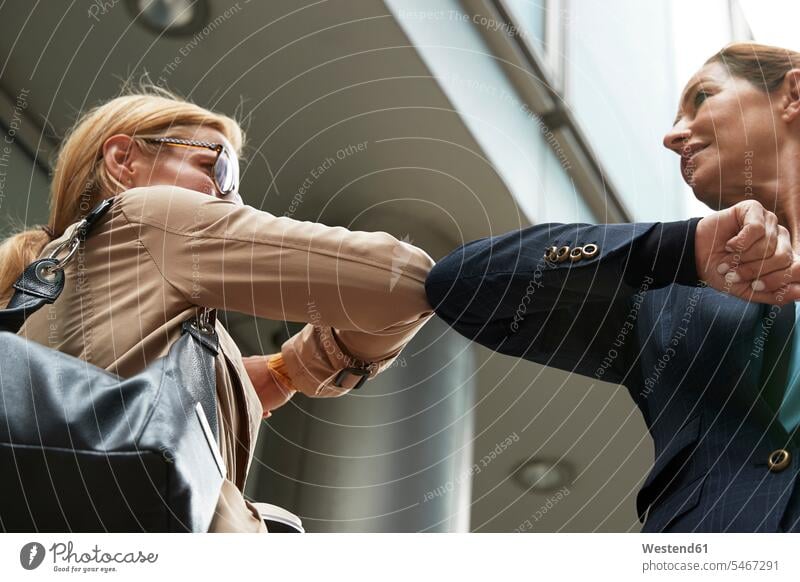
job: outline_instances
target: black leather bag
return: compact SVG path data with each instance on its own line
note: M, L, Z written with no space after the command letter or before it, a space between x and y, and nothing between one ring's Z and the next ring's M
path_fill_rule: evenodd
M64 258L55 258L64 245L28 266L15 285L15 294L0 315L0 393L0 530L33 532L146 531L150 532L207 531L215 510L225 470L218 449L214 358L218 351L218 339L214 328L215 310L205 310L182 324L182 334L164 357L153 362L139 374L126 380L85 362L16 335L25 319L44 305L54 302L64 288L64 266L114 201L105 200L75 227Z

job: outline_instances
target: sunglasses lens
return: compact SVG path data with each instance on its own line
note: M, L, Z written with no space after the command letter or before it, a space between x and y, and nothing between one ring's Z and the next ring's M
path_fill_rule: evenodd
M215 179L220 190L224 194L228 194L234 191L238 185L237 172L233 162L225 149L219 155L215 168Z

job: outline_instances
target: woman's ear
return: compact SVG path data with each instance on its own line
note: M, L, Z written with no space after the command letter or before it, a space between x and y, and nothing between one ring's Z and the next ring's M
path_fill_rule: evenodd
M800 69L791 69L786 73L782 83L781 89L782 95L781 100L782 118L788 123L793 122L800 114Z
M134 169L133 159L139 151L130 135L118 134L110 137L104 142L102 150L104 163L110 176L125 186L132 186L134 179Z

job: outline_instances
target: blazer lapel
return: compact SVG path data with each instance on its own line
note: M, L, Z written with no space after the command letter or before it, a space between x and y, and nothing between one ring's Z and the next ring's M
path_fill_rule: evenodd
M777 310L765 347L763 363L761 370L759 387L762 398L770 407L776 416L786 390L790 360L792 353L793 329L795 322L795 303L791 302L783 306L764 305L762 322L767 321L771 309Z

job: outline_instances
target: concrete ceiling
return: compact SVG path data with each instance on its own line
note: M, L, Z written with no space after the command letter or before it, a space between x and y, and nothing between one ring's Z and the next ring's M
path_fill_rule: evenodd
M161 38L133 21L126 2L74 2L69 5L15 0L4 4L0 40L0 54L4 55L0 85L11 98L22 88L28 89L28 117L46 130L47 140L56 143L80 112L119 92L124 79L139 80L143 74L206 106L239 115L246 123L249 137L242 191L248 203L275 213L287 212L299 187L309 177L313 183L294 216L330 223L347 221L356 229L380 215L396 215L395 230L403 235L420 226L419 217L425 217L426 228L418 228L420 237L431 232L441 233L443 249L460 239L520 225L515 205L500 179L480 157L480 151L385 7L378 1L327 1L211 2L210 29L187 38ZM366 143L360 152L338 161L335 154L350 144ZM310 173L330 157L337 162L317 179Z
M125 1L60 3L8 0L0 10L0 89L10 101L26 90L25 127L38 129L19 144L37 152L44 165L61 137L80 112L118 93L124 79L139 79L144 73L202 105L237 115L246 121L249 140L241 192L248 204L279 215L293 209L292 217L367 230L384 230L409 239L438 258L462 242L527 225L506 188L383 3L379 0L329 1L290 0L210 2L213 30L187 38L160 38L134 21ZM624 389L605 384L589 389L589 380L477 349L481 359L475 447L476 461L514 431L521 440L474 478L472 524L478 531L511 531L546 505L549 494L529 495L508 477L516 464L532 455L569 459L579 477L558 509L536 521L535 531L624 531L638 528L631 500L652 456L652 447ZM30 224L47 219L47 193L31 187L29 197L3 207L4 218L14 214ZM243 345L274 350L275 343L256 341L253 329L241 332ZM295 196L305 180L312 182L299 204ZM328 159L336 161L315 178L311 173ZM361 142L361 150L340 152Z

